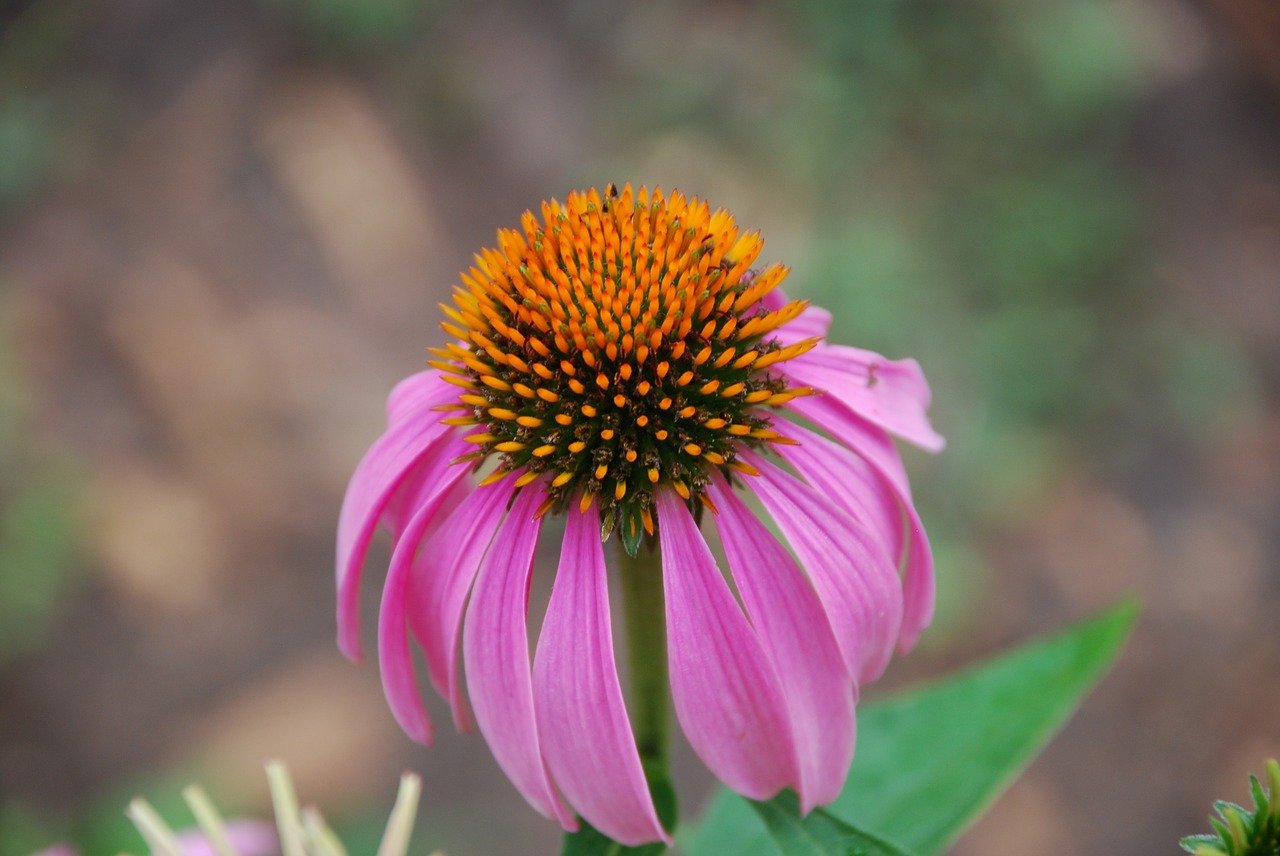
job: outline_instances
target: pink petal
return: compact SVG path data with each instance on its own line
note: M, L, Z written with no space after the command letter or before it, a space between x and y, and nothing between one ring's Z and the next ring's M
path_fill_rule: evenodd
M420 505L396 545L385 582L378 627L380 667L385 694L396 720L412 739L428 745L432 738L431 723L422 702L416 679L409 640L407 615L409 582L414 556L426 530L434 523L438 523L443 504L454 492L454 488L469 476L465 467L454 466L447 469L435 486L435 492Z
M447 413L432 410L437 406L456 401L461 390L442 379L442 373L433 368L404 378L394 387L387 400L386 407L388 425L394 425L408 418L416 416L421 418L427 416L424 411L434 413L434 418L438 419L444 417Z
M630 846L661 840L671 844L656 815L627 714L614 660L605 558L600 537L598 509L594 505L584 514L575 507L569 510L558 570L534 660L534 698L538 725L548 768L566 798L590 824L617 842Z
M716 519L730 568L747 613L780 680L788 710L799 769L799 781L792 783L799 795L803 814L835 799L844 784L854 752L855 734L854 705L856 690L849 677L817 593L786 550L722 480L717 478L707 492L720 511Z
M758 638L736 602L684 503L673 492L664 490L657 493L671 683L675 712L693 748L709 769L729 787L753 799L766 799L798 779L797 761L781 687Z
M787 409L818 426L863 458L894 486L895 490L910 503L911 491L904 465L891 437L881 428L862 418L844 404L830 396L822 395L794 399L786 405Z
M58 842L45 849L30 854L30 856L79 856L79 851L69 844L65 842Z
M461 428L446 433L441 441L442 447L438 452L424 456L406 475L390 497L380 517L380 522L392 533L392 544L397 543L417 509L435 493L438 484L450 468L466 471L469 467L462 465L455 465L451 462L459 456L475 449L467 442Z
M555 791L542 756L534 711L526 616L531 568L542 519L533 516L545 494L532 484L521 491L485 557L475 582L463 630L463 654L476 720L497 761L519 791L544 816L558 820L566 830L577 829L577 821Z
M877 678L886 668L899 633L903 606L899 576L883 545L858 522L817 491L753 453L744 451L739 456L761 472L761 476L748 479L747 486L756 493L787 539L821 599L851 677L859 683Z
M225 830L230 843L240 856L270 856L280 852L275 825L267 822L254 819L232 819L225 822ZM198 828L179 832L178 837L182 852L188 856L216 856L216 851L205 835Z
M439 424L436 414L428 410L391 426L368 450L357 467L347 488L339 518L336 555L338 597L337 618L339 648L352 660L361 658L358 597L361 568L377 523L397 489L420 460L454 432L450 427Z
M472 725L458 673L458 649L462 620L473 581L515 490L513 477L494 484L475 488L416 552L410 584L409 620L415 636L424 649L431 679L438 692L450 701L456 729L470 732ZM401 541L392 557L393 564L407 558L413 559L414 550Z
M904 611L899 646L902 652L910 650L933 617L936 589L933 557L925 530L910 498L896 489L892 480L872 464L840 445L791 423L774 423L784 435L801 442L799 446L779 446L778 451L814 488L835 500L874 532L881 533L900 567L905 569L903 580Z
M841 345L820 345L809 353L777 365L776 369L797 383L823 390L827 395L838 400L869 421L929 451L941 451L946 440L932 429L926 414L931 398L931 391L918 363L912 359L891 361L873 352Z

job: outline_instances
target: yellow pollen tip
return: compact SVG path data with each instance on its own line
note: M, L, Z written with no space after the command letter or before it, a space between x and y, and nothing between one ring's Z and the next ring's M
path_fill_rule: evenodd
M537 447L532 452L533 457L545 457L555 452L556 450L556 446L549 444L548 444Z
M690 499L692 495L690 490L684 482L675 479L672 484L677 493L682 498L686 500Z
M614 492L615 499L619 500L623 499L626 493L626 482L618 482Z
M494 449L497 451L507 453L521 451L526 448L526 444L515 441L506 441L495 444Z
M540 474L536 472L529 471L518 477L515 483L516 487L522 487L533 482L538 478Z
M515 421L522 426L532 428L537 428L544 424L542 420L536 417L530 416L518 416Z
M480 486L486 486L491 485L501 480L511 473L511 470L499 469L480 481Z
M560 472L551 483L553 487L561 487L569 482L573 477L573 471L567 472Z
M694 443L689 443L683 449L690 455L696 457L702 455L702 448L698 445Z
M660 475L659 470L655 468L652 468L647 471L647 476L650 482L655 484L659 481Z

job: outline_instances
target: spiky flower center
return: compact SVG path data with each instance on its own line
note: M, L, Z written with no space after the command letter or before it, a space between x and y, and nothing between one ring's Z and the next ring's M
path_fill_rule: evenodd
M459 341L432 352L441 359L431 362L463 390L451 424L484 426L469 439L480 447L465 460L500 456L492 481L516 473L520 487L547 475L545 512L576 500L584 510L598 501L604 538L616 527L633 555L645 532L653 533L653 491L668 485L687 500L710 503L703 493L714 469L756 474L739 456L740 449L783 440L770 426L770 409L812 390L792 387L768 368L810 350L816 339L783 347L769 335L805 309L804 300L767 310L761 301L789 272L783 265L752 270L763 244L757 232L741 234L732 216L697 199L609 185L603 197L594 189L543 204L541 223L531 211L522 217L520 230L500 230L497 249L484 249L456 288L444 330Z

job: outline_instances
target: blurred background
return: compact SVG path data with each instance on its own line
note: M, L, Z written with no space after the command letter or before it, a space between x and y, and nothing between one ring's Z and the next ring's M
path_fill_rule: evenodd
M263 811L265 758L288 759L302 794L360 835L385 819L401 768L423 773L422 841L454 855L554 852L559 833L524 805L478 738L454 735L437 700L438 746L415 748L393 725L373 664L350 665L334 647L332 542L340 496L354 464L382 428L384 394L441 340L436 307L474 252L541 199L613 180L676 187L730 209L766 236L765 258L793 265L789 289L835 310L833 339L921 360L935 388L934 423L951 441L940 457L905 452L939 564L940 615L921 646L864 697L929 678L1139 592L1146 612L1122 661L1064 733L954 851L959 854L1175 853L1177 836L1205 830L1212 798L1247 799L1247 774L1280 748L1280 8L1271 0L901 0L897 2L415 2L411 0L12 0L0 4L0 855L19 855L64 837L93 855L141 848L120 813L135 792L172 808L174 788L199 777L227 810ZM688 762L678 784L691 812L710 781ZM387 544L379 542L365 599L372 615Z

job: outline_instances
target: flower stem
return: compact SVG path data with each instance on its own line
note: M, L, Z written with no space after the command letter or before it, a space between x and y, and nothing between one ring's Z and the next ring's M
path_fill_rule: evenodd
M675 827L675 800L669 778L668 723L668 699L669 693L663 585L659 553L642 548L634 558L621 548L617 552L624 597L624 607L632 693L632 722L640 757L660 819L669 830Z

